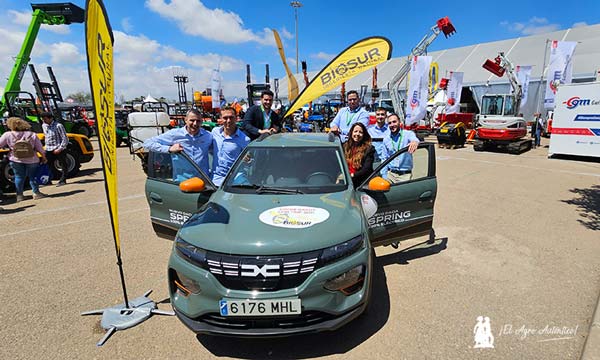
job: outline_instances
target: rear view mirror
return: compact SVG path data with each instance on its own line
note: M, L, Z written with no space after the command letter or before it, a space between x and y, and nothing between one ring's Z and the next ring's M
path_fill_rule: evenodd
M197 177L194 177L187 180L183 181L179 184L179 187L182 192L189 193L197 193L201 192L205 190L205 182L201 179Z
M371 179L368 184L368 189L372 191L376 191L385 192L389 191L391 186L390 182L386 180L381 177L378 176Z

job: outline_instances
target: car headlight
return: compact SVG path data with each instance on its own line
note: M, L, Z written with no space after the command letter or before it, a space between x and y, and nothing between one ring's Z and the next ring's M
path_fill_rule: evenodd
M339 291L347 296L355 293L361 289L364 283L365 273L365 265L359 265L335 277L328 280L324 283L324 288L331 291Z
M324 249L321 256L321 260L323 265L336 261L353 254L365 246L365 237L361 234L347 241L328 248Z
M174 248L177 254L182 258L188 262L199 267L203 268L207 268L206 251L189 243L185 241L177 234L174 244Z

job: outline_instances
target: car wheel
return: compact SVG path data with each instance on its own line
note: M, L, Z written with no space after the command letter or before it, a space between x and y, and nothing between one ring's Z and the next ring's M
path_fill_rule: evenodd
M78 172L81 165L77 154L67 150L66 156L67 168L67 176L70 177L75 176ZM55 159L50 165L54 178L57 179L59 178L62 169L58 160L59 159Z

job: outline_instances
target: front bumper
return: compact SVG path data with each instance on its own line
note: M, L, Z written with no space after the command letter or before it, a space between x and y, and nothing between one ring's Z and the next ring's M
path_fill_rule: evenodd
M336 330L359 316L366 308L370 291L372 266L369 246L348 257L317 269L298 287L271 291L252 291L234 290L226 288L210 273L185 261L173 252L169 264L169 278L171 302L178 318L191 330L196 333L211 334L225 336L254 336L273 337L294 335L315 332ZM302 313L298 315L227 317L221 316L219 310L219 300L224 299L267 299L300 298L302 305ZM345 295L339 291L330 291L322 288L326 281L351 269L358 265L365 265L365 275L362 288L351 295ZM173 287L172 270L196 281L201 289L201 293L185 296Z

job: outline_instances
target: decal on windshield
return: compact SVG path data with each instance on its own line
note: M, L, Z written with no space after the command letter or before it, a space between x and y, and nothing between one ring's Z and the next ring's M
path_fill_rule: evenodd
M301 206L285 206L283 207L278 207L266 210L259 215L259 220L265 224L277 227L296 229L311 227L316 224L323 222L329 218L329 213L326 209Z

